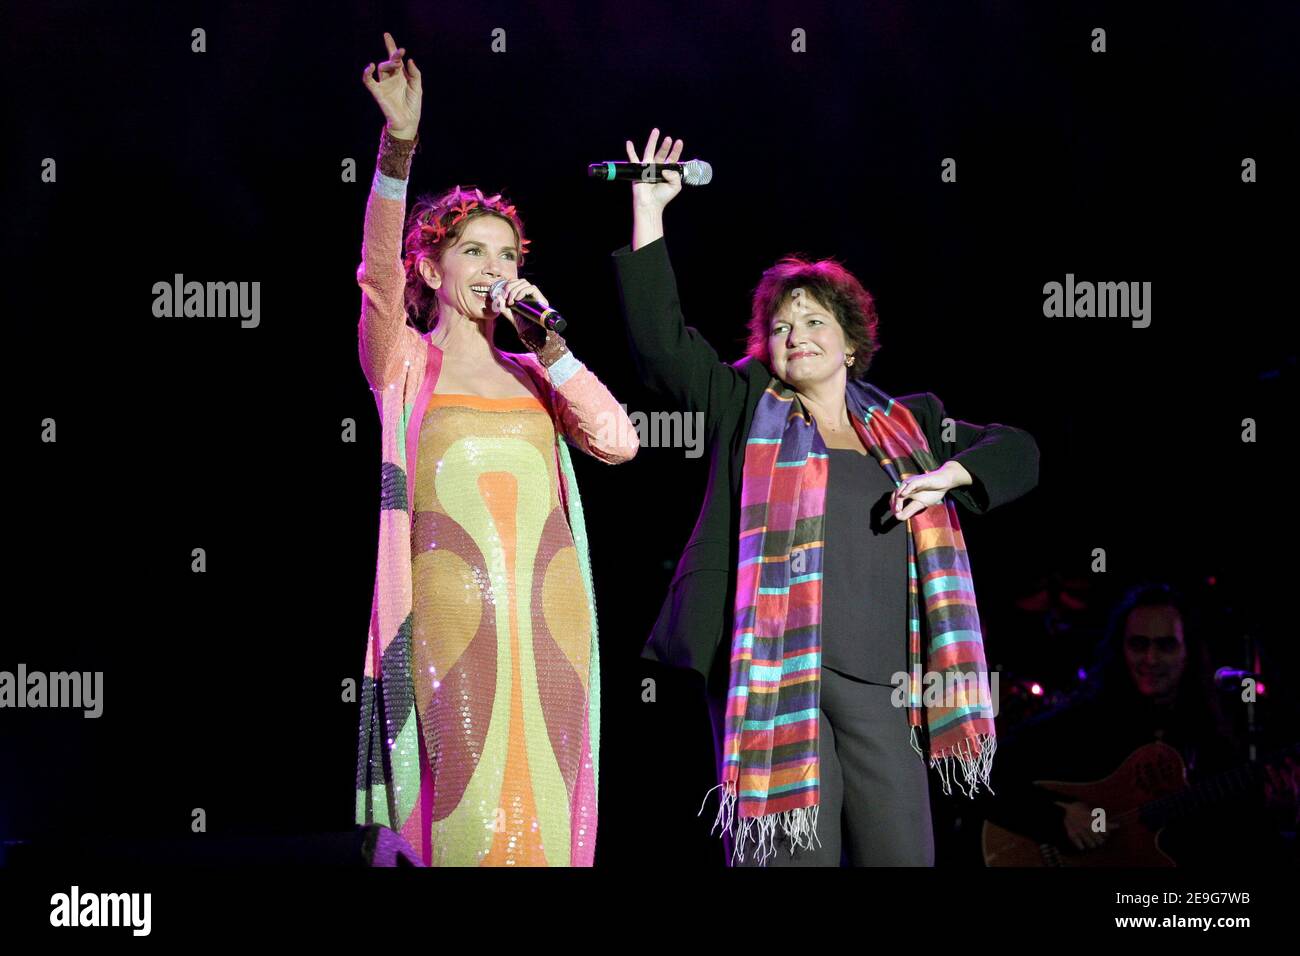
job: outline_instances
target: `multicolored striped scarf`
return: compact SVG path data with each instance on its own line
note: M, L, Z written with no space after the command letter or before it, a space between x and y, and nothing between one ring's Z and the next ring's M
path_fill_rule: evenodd
M810 848L817 835L823 526L829 458L823 440L795 391L773 376L758 405L748 435L742 478L738 570L721 784L723 795L716 823L735 838L735 855L743 861L746 839L755 840L760 863L772 855L778 825L792 847ZM971 797L988 781L996 741L981 634L969 564L954 502L946 499L908 518L908 718L912 748L923 758L917 739L924 705L930 766L938 771L948 795L954 767L962 773L958 785ZM939 466L911 410L870 385L850 379L845 390L849 416L862 442L895 483ZM929 638L922 658L922 630Z

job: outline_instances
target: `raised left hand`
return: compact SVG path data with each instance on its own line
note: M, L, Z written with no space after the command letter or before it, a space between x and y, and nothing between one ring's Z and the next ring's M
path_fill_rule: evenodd
M890 501L891 514L900 522L907 520L927 507L940 503L949 490L971 483L971 476L961 464L951 459L936 470L906 478L892 493Z
M402 134L396 138L405 139L413 138L420 119L422 100L422 76L413 59L402 60L407 48L398 48L390 32L383 35L389 58L378 65L378 81L372 74L376 64L369 63L362 74L363 84L372 94L384 115L388 129Z

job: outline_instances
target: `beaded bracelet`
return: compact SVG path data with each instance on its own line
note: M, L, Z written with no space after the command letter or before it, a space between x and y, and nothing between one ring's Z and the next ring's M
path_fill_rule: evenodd
M543 366L548 368L556 363L569 351L563 338L555 332L548 330L545 343L542 348L536 351L536 355Z
M542 365L548 368L561 358L568 350L564 338L553 330L545 329L525 319L512 317L515 327L520 339L526 347L536 355Z

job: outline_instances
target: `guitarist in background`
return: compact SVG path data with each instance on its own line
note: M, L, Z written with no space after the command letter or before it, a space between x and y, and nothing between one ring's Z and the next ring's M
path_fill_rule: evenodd
M1185 763L1189 785L1246 762L1246 749L1236 738L1215 691L1207 645L1182 597L1166 584L1143 584L1130 590L1115 609L1088 684L1069 704L1022 724L1000 740L991 780L994 794L985 798L986 819L1015 832L1078 854L1103 845L1109 834L1093 832L1091 806L1035 786L1033 780L1093 782L1109 776L1139 747L1159 740L1177 750ZM1159 838L1160 848L1180 866L1280 861L1283 852L1278 827L1295 828L1299 774L1289 759L1280 772L1268 767L1263 789L1222 801L1198 815L1170 823ZM1130 817L1117 826L1142 826Z

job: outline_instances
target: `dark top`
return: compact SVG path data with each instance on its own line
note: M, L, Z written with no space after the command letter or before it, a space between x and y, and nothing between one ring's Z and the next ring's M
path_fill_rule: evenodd
M886 514L894 485L875 457L849 449L830 448L824 533L822 611L823 666L873 683L890 684L893 673L907 671L907 573L906 526Z
M643 384L676 409L704 416L710 474L699 517L678 563L667 597L641 657L701 673L712 685L725 687L729 653L717 649L729 646L733 617L739 526L739 498L746 441L752 417L772 374L762 363L746 358L732 364L724 362L697 330L686 326L665 239L661 238L634 252L627 245L613 254L633 359ZM946 412L938 397L929 392L895 397L908 406L926 435L927 445L940 463L954 458L962 463L975 483L949 492L950 498L978 515L1023 495L1037 485L1039 453L1033 437L1023 430L999 424L978 425L952 418L951 441L943 441Z

